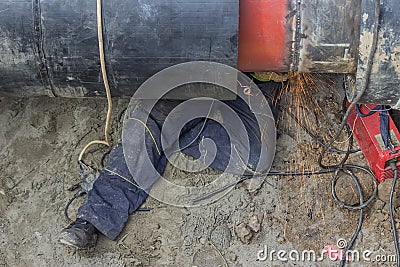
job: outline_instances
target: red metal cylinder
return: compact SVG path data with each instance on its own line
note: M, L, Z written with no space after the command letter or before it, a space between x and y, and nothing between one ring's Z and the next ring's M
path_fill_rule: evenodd
M289 13L287 9L287 0L240 0L239 41L239 49L238 66L241 71L257 71L261 70L282 71L288 70L285 63L285 58L287 54L287 24L285 16Z

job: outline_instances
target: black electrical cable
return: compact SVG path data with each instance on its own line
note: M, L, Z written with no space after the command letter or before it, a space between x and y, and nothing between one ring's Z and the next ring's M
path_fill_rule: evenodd
M339 266L342 267L345 263L347 259L347 255L349 250L351 249L355 242L361 230L363 222L363 208L359 209L359 218L356 230L355 230L350 241L346 247ZM358 179L352 172L340 170L341 171L348 175L350 175L353 181L356 186L359 197L360 206L364 206L363 197L363 193L362 188ZM332 193L334 193L334 182L332 182ZM337 175L337 172L334 174Z
M373 201L377 194L378 188L378 182L375 176L367 169L363 167L356 165L349 164L345 164L342 168L338 168L334 175L333 180L332 178L331 190L332 196L334 200L340 207L345 208L351 210L360 210L366 207ZM372 180L374 184L374 188L372 193L368 200L364 202L364 201L358 205L348 205L343 202L337 197L335 189L338 178L339 178L338 173L339 172L345 173L347 175L351 176L353 181L357 188L361 186L356 175L352 172L351 173L351 169L358 169L367 173Z
M288 176L301 175L311 175L324 174L334 172L337 170L335 169L324 169L320 170L310 171L297 172L275 171L271 171L263 173L255 174L256 175L250 174L244 174L242 178L228 184L222 187L201 196L190 201L193 203L195 203L213 196L231 187L241 183L247 180L255 178L264 177L270 175ZM278 188L274 185L266 181L269 185L275 189L277 189Z
M282 110L288 114L307 134L320 145L324 148L326 147L326 144L322 141L314 134L304 125L300 122L298 118L285 107L282 105L280 105L281 110ZM346 150L341 150L336 148L330 147L332 148L328 148L328 152L332 152L340 154L345 154L349 152ZM350 153L356 153L362 150L358 149L355 149L357 150L350 150Z
M342 131L347 123L347 119L350 113L359 101L366 90L368 86L369 80L370 75L372 70L373 58L377 47L378 37L378 31L380 11L380 0L375 0L374 12L373 31L373 38L366 65L366 70L364 76L363 83L360 90L359 95L355 94L344 116L341 124L335 135L333 136L323 149L319 157L318 161L319 165L327 168L329 167L322 164L322 159L327 151L340 135Z
M284 176L301 175L310 175L323 174L330 173L335 171L335 169L320 169L322 170L309 171L295 172L273 171L268 172L268 175L277 175ZM257 175L254 176L257 177Z
M73 201L82 196L86 193L82 188L81 190L74 194L74 196L69 200L64 209L64 215L67 221L68 222L72 222L72 220L69 216L68 214L68 210Z
M349 164L343 164L347 160L351 152L348 150L345 156L339 164L335 165L330 168L326 168L318 170L310 171L292 171L294 172L286 171L275 171L263 172L256 174L244 174L242 178L238 180L224 186L218 189L193 200L191 202L197 202L206 198L214 195L223 191L244 181L249 179L254 178L264 177L270 175L290 176L297 175L314 175L330 173L339 171L339 167L350 169L358 169L363 171L369 174L372 179L374 183L374 190L371 196L366 203L366 205L361 207L357 206L353 208L362 208L366 206L373 200L377 193L377 189L378 183L374 175L367 169L361 166ZM352 206L346 205L338 199L335 192L333 187L333 198L340 206L348 208L349 206L350 210ZM352 147L353 138L350 134L348 148ZM335 187L337 179L334 175L332 182Z
M196 198L191 200L191 203L195 203L206 199L211 197L226 190L227 189L239 184L247 180L252 179L257 177L253 175L247 175L249 176L244 175L243 177L237 180L223 186L213 191L207 193ZM274 185L272 184L267 181L264 181L268 184L273 188L275 189L279 189ZM265 177L265 175L262 175L262 177Z
M393 198L395 190L395 186L397 181L398 176L398 172L397 168L396 163L391 163L391 168L393 169L394 173L394 177L392 183L390 194L389 203L389 212L391 223L393 238L396 254L397 267L400 267L400 252L397 233L396 226L393 213Z
M339 165L331 166L327 166L322 163L324 156L327 151L337 139L340 135L344 128L347 123L347 119L349 115L352 111L356 104L357 104L368 87L369 79L372 70L373 58L377 47L378 37L378 31L380 11L380 0L374 0L374 7L373 34L373 38L366 65L366 70L364 76L363 83L360 90L359 95L355 94L346 112L343 117L342 122L339 128L334 136L330 140L322 150L320 155L318 159L318 164L323 168L329 168L336 167L340 169L345 171L349 166L349 165L344 164L348 156L348 153ZM345 251L345 255L340 262L340 267L344 266L346 259L347 252L351 249L360 231L362 224L363 216L362 212L363 212L362 208L360 210L360 216L357 229L354 233L350 242ZM361 187L357 178L354 174L351 173L351 177L357 188L359 194L360 200L359 206L362 207L366 207L364 205ZM377 187L377 183L375 182L374 192L371 197L371 198L376 196ZM377 179L372 175L375 181ZM334 186L334 181L332 183Z

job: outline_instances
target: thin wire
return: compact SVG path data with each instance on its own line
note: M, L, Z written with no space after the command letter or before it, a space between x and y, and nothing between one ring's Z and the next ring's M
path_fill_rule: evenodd
M178 150L171 152L174 153L179 152L189 147L199 138L205 127L206 123L210 116L214 102L215 100L213 99L209 109L208 112L207 116L205 118L202 126L198 134L190 143L183 147L178 149Z
M114 175L119 177L125 181L141 190L146 191L142 188L137 184L133 182L124 176L107 168L104 168L104 170Z
M149 133L151 138L155 145L157 151L159 155L161 155L161 151L160 150L153 134L149 128L146 124L146 123L139 119L135 118L129 118L129 120L134 120L141 123Z
M395 248L396 254L396 260L397 262L395 266L400 267L400 251L398 242L398 238L397 234L396 225L393 213L393 198L395 190L395 186L397 181L398 176L398 172L397 167L395 163L392 163L391 166L394 171L394 176L390 193L389 204L389 212L391 223L392 232L393 236L393 240Z
M280 105L281 110L282 110L288 114L307 134L314 140L323 147L326 147L326 144L324 143L304 125L302 124L296 116L285 107L282 105ZM344 154L348 152L346 149L346 151L342 150L332 147L331 147L327 150L330 152L334 152L340 154ZM355 153L360 151L360 149L356 149L358 150L350 150L350 153ZM348 139L344 142L346 142L350 139Z
M378 110L375 110L370 108L366 105L363 106L366 108L371 112L387 111L393 110L392 109L392 107L387 108Z
M241 183L249 179L252 179L256 177L252 176L244 176L244 177L225 185L213 191L207 193L196 198L191 200L192 203L195 203L209 198L228 189ZM267 181L265 181L266 183L275 189L279 189L274 185L272 184Z
M236 147L236 145L233 145L233 147L237 155L241 162L244 167L244 170L247 170L253 174L251 175L258 174L262 174L260 173L255 171L248 166L243 160L239 152Z
M95 140L88 143L82 150L78 157L78 161L82 161L83 156L89 147L95 144L101 144L110 147L111 145L109 134L110 122L112 111L112 101L111 92L108 80L106 66L105 61L104 48L103 35L102 12L102 0L97 0L97 21L98 39L99 53L103 82L105 87L107 98L108 107L104 133L105 141L99 140Z
M350 133L349 137L345 140L343 141L339 141L335 140L336 145L337 144L340 144L347 143L350 139L353 134L357 120L358 120L359 116L357 115L355 119L351 130Z

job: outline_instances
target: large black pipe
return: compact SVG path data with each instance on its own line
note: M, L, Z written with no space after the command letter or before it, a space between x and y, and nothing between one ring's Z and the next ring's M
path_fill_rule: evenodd
M219 62L233 66L237 66L238 18L239 0L227 0L221 1L205 0L119 0L117 1L103 1L103 16L105 43L105 51L108 73L113 96L129 97L144 80L164 68L179 63L197 60L207 60ZM0 94L24 96L45 95L76 97L104 96L100 68L97 36L96 13L96 1L76 0L63 1L55 0L23 0L0 1Z

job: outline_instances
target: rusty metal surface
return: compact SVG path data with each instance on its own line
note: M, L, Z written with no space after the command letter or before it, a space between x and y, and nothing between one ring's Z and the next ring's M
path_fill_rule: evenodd
M359 38L360 6L360 1L334 0L281 0L277 1L243 0L240 9L241 13L239 47L239 67L246 71L280 71L284 72L293 71L327 73L355 73L357 64L357 54Z
M362 103L368 103L383 104L400 107L400 21L398 15L398 11L400 7L400 3L395 0L381 0L378 39L378 43L376 51L374 55L371 74L369 78L367 90L363 95L360 101ZM363 79L365 79L365 74L367 67L367 59L371 47L373 36L372 26L374 22L374 0L364 0L361 15L361 28L359 54L359 58L356 85L352 93L359 93Z

